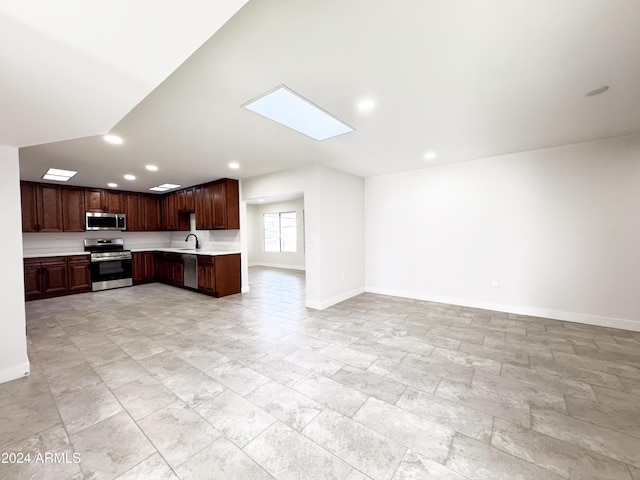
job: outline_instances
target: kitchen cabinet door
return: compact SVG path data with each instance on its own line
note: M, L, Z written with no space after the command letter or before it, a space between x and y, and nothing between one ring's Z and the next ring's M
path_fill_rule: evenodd
M215 287L215 282L214 257L198 256L198 291L211 295L215 295L216 290Z
M23 232L37 232L38 230L36 195L36 184L25 182L21 182L20 186L21 192L22 229Z
M184 264L182 259L181 257L179 261L174 263L174 283L176 286L183 287L184 285Z
M226 197L227 219L226 229L240 230L239 201L239 184L238 180L225 179L226 189Z
M85 229L85 217L84 194L84 189L72 187L61 187L62 203L62 209L63 231L68 232L83 232Z
M176 195L171 193L163 196L162 199L162 218L163 230L167 230L174 231L178 230L178 212L176 202Z
M184 269L182 255L170 253L166 255L166 259L168 263L168 281L171 285L182 287L184 282Z
M117 191L105 190L104 193L104 204L105 212L114 213L125 213L125 193Z
M62 213L62 199L60 187L56 185L38 184L36 192L37 192L38 232L63 232Z
M239 229L239 197L238 180L224 179L214 182L212 186L213 218L213 229Z
M56 185L40 184L25 182L21 182L21 192L22 228L23 232L63 232L62 213L62 199L60 187Z
M226 186L224 182L217 182L212 185L213 213L213 229L225 229L227 225L227 209L226 190Z
M148 283L156 281L156 260L153 252L136 252L132 254L132 275L134 284L139 284Z
M132 280L134 285L144 283L144 252L133 252L132 255Z
M195 212L195 207L194 188L190 187L174 192L177 197L177 208L179 212Z
M146 231L156 231L161 229L160 212L160 197L153 195L143 195L143 229Z
M104 191L101 189L93 189L87 188L84 189L85 197L85 208L87 212L105 212Z
M175 286L182 287L184 283L184 269L182 255L170 253L157 253L156 258L157 278L162 282Z
M241 292L241 261L240 254L217 255L214 260L215 274L215 297L221 297Z
M155 257L153 252L143 252L143 278L145 282L152 282L156 281L156 266Z
M57 294L64 294L68 291L67 272L67 262L65 257L54 257L50 258L42 259L41 264L41 273L42 291L44 295L50 296L54 296Z
M211 184L206 184L195 187L195 205L196 229L201 230L208 230L213 229L214 220L213 219L213 189Z
M155 254L156 265L156 275L159 281L163 283L167 283L170 276L169 267L170 263L167 259L168 254L160 252Z
M31 300L41 298L42 294L43 294L41 280L41 265L39 259L24 259L24 271L25 293L26 300Z
M126 225L128 231L140 231L144 230L143 217L143 202L140 194L134 193L125 193L125 205Z
M69 293L78 293L91 291L91 281L90 260L88 255L67 256L67 281Z

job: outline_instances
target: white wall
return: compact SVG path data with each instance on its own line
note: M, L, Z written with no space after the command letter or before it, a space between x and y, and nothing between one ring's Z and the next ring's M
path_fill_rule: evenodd
M306 307L322 309L362 292L364 288L364 254L363 250L364 182L362 178L317 164L305 166L242 181L242 191L241 216L247 217L246 200L272 196L302 192L304 197L305 215L306 289ZM245 237L242 242L246 246L249 239ZM243 275L249 274L247 266Z
M638 284L640 267L640 135L616 139L507 155L391 175L367 178L365 182L366 282L367 291L636 330L640 330L640 295ZM499 282L499 288L491 287L494 280Z
M305 270L304 231L304 200L300 198L295 200L265 204L253 204L247 205L248 232L248 250L249 266L257 265L301 270ZM264 251L263 222L263 214L268 213L289 212L296 211L297 227L297 252L268 252Z
M320 207L318 252L322 267L321 298L326 298L324 308L364 292L365 279L364 248L365 241L364 220L364 179L332 168L322 167L320 173L319 203Z
M2 307L0 318L0 383L21 377L29 373L30 367L27 355L26 326L25 315L23 278L21 220L21 203L20 199L18 149L13 147L0 146L0 163L3 167L3 173L0 177L0 203L3 207L3 230L0 239L3 255L3 267L0 271L0 303Z

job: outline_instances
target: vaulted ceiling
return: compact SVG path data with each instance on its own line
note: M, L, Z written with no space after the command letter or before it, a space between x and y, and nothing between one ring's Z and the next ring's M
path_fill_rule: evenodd
M103 18L93 2L51 2L75 7L72 23L60 12L54 25L46 25L46 15L34 11L12 12L0 7L0 49L12 75L0 77L0 142L20 146L21 178L38 181L48 166L80 171L69 183L101 187L115 181L124 189L146 191L149 187L166 182L189 185L220 177L246 178L316 161L364 177L478 158L640 132L640 3L626 0L418 0L379 1L363 0L260 0L213 2L148 2L130 15L126 6L140 2L111 2L115 11ZM353 132L319 142L242 108L243 104L282 83L355 128ZM95 48L70 48L64 29L87 23L74 40L100 40ZM103 141L102 133L118 133L125 142L116 147ZM131 58L104 58L112 42ZM374 110L358 111L356 104L367 97L375 101ZM587 96L586 92L605 85L611 88L600 96ZM437 151L437 159L425 161L426 151ZM126 172L138 176L133 183L122 179ZM149 163L159 166L157 173L143 169ZM240 170L228 170L231 160L240 163Z

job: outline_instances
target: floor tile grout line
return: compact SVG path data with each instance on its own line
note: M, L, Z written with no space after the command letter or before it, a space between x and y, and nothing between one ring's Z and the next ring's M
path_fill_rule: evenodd
M353 469L358 469L345 459L332 452L325 447L321 445L314 440L303 433L303 430L310 424L320 415L326 410L329 410L339 415L343 415L333 410L329 407L325 406L323 410L316 415L304 428L298 431L277 418L275 422L270 425L252 439L243 447L238 447L255 462L259 465L258 461L251 456L250 453L245 451L244 448L250 444L260 436L264 434L268 430L276 423L281 423L288 428L290 428L293 432L302 436L308 441L312 443L326 453L340 460ZM265 471L267 470L261 466Z

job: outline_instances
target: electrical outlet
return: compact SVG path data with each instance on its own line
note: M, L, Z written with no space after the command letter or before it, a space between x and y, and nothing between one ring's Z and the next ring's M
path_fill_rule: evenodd
M492 287L495 288L499 288L500 286L500 279L496 278L495 277L492 281Z

